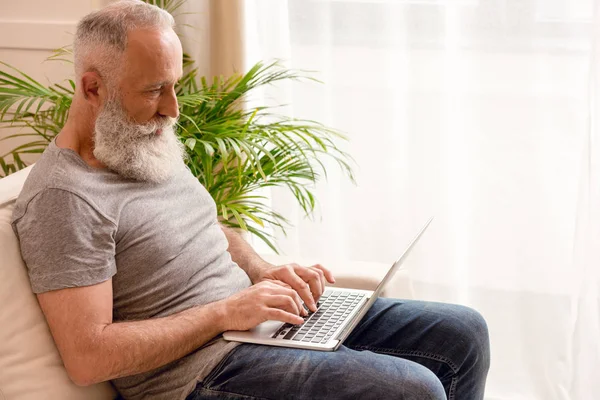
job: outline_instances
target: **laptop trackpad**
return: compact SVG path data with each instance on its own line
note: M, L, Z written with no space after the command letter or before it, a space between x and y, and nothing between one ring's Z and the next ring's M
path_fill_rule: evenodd
M251 333L265 337L271 337L284 323L280 321L269 320L258 325L250 330Z

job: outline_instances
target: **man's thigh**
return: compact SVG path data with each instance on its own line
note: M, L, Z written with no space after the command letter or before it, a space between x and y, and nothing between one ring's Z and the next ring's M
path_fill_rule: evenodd
M188 398L189 400L212 399L241 399L248 398L271 399L369 399L396 398L409 400L446 399L444 389L435 375L428 369L415 362L387 355L378 354L368 351L358 351L342 346L335 352L325 352L275 347L247 344L243 344L232 351L220 366L215 369L196 389Z
M385 354L414 361L430 369L442 383L449 399L482 399L484 395L485 383L490 363L490 349L487 325L481 314L470 308L454 304L380 298L367 313L345 342L344 345L354 350L366 350L381 354Z
M470 308L453 304L383 298L379 298L343 344L355 350L365 350L407 358L427 366L443 380L445 376L456 372L465 361L465 355L472 352L482 355L489 351L489 340L485 320L478 312Z

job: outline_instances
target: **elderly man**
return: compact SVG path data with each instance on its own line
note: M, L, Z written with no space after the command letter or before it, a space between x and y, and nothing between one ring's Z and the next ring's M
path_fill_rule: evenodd
M296 324L303 322L303 302L313 311L327 281L335 281L329 270L321 266L273 266L263 261L236 233L219 225L213 200L183 163L183 148L173 132L179 110L174 87L182 73L182 47L173 29L173 17L158 8L134 0L115 3L82 19L78 26L74 43L76 90L67 123L34 167L18 200L12 220L32 284L70 378L79 386L110 380L125 399L282 398L315 399L319 398L482 399L489 362L489 342L485 320L475 311L465 307L425 302L379 299L340 349L331 353L225 342L219 334L227 330L247 330L268 319Z

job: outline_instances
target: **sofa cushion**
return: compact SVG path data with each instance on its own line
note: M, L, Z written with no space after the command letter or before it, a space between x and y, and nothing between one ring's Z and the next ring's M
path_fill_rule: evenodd
M67 375L36 298L31 289L26 269L20 255L18 241L12 230L10 223L14 203L31 168L30 167L0 180L0 399L20 400L33 399L113 399L116 395L111 385L107 383L85 387L79 387L72 383Z

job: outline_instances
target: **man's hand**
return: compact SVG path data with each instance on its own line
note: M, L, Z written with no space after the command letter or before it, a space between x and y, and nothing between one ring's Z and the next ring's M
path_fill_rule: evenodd
M274 266L266 262L254 251L250 245L246 242L233 230L222 225L221 227L229 243L228 249L233 260L238 266L244 270L254 284L265 281L281 282L289 286L297 292L311 311L316 311L316 302L320 297L324 290L326 280L331 283L335 283L335 279L329 270L318 264L310 267L302 267L296 264L289 264L281 266Z
M306 311L303 307L300 297L295 291L284 284L273 281L263 281L237 293L222 301L224 306L225 316L223 330L248 330L267 320L275 320L285 322L292 324L301 324L305 320L298 315L307 315Z
M301 298L311 311L316 311L316 304L325 289L326 281L330 283L335 283L335 279L330 271L321 265L317 264L310 267L304 267L294 263L267 268L261 270L258 277L254 283L261 282L267 280L280 281L288 285L298 293Z

